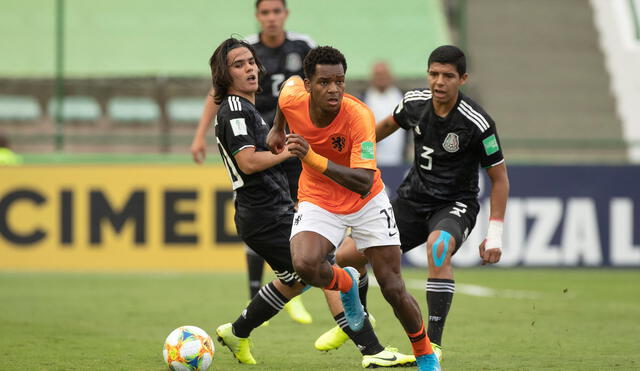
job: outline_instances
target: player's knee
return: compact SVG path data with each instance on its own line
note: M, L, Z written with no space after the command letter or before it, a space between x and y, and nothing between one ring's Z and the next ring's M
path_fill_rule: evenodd
M439 231L441 230L430 233L427 242L427 253L430 266L434 266L436 269L444 265L449 261L452 254L455 249L456 243L455 238L445 231Z
M295 270L299 277L305 282L313 283L316 279L318 267L316 266L319 264L303 259L293 259L293 265Z

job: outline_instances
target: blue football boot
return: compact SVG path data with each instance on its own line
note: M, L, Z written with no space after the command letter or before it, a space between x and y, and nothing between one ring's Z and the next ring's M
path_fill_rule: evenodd
M427 354L416 357L416 363L419 371L441 371L441 368L439 362L435 353L430 353L432 354Z
M350 328L356 332L362 329L365 321L365 313L359 297L358 284L360 275L356 268L351 267L347 267L343 269L352 277L352 285L350 290L346 293L341 293L341 298L343 305L346 319Z

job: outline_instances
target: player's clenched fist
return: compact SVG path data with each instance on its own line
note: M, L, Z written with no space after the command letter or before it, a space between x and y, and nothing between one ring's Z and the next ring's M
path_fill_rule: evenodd
M286 146L288 151L300 159L304 159L307 154L309 150L309 145L307 141L299 135L295 134L288 134L286 137Z
M286 137L284 131L278 129L274 126L269 132L267 136L266 142L268 147L273 154L277 154L281 153L284 149L286 142Z

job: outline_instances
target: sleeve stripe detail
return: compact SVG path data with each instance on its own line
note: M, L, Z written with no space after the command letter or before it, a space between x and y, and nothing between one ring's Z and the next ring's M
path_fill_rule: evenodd
M490 126L485 117L480 113L475 110L467 103L464 100L460 103L466 108L475 116L481 120L484 125L482 126L486 128L484 129L489 129Z
M242 111L241 103L238 96L229 96L228 99L229 104L231 111Z
M461 101L457 109L461 112L479 128L481 132L486 131L490 126L484 117L465 102Z
M506 161L505 160L503 157L503 159L493 164L486 167L484 168L488 168L487 169L498 165Z
M313 39L309 36L305 34L303 34L292 32L287 32L287 36L290 40L295 41L303 41L307 43L310 48L315 48L317 45Z
M428 90L421 91L419 90L412 90L414 91L410 91L404 94L404 98L406 99L414 97L431 97L432 93Z
M429 97L415 97L407 99L405 98L404 102L417 101L425 101L431 99L431 96L427 96Z
M231 154L235 156L236 154L244 149L248 148L255 147L255 145L245 145L241 147Z

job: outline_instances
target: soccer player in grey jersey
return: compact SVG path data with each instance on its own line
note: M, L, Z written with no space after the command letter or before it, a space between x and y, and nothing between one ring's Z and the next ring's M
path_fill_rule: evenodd
M428 60L428 89L409 91L391 115L376 125L376 141L382 140L399 128L412 131L414 139L414 163L398 190L398 198L392 202L403 253L426 241L429 267L426 292L429 315L428 334L437 355L442 358L442 333L455 289L455 285L451 258L473 229L479 209L478 198L478 167L485 169L491 182L490 219L486 239L479 245L479 253L483 265L497 263L501 256L503 222L509 190L507 171L495 123L482 107L458 90L467 80L465 55L458 47L448 45L435 48ZM337 259L338 265L364 268L367 260L350 245L339 248Z

